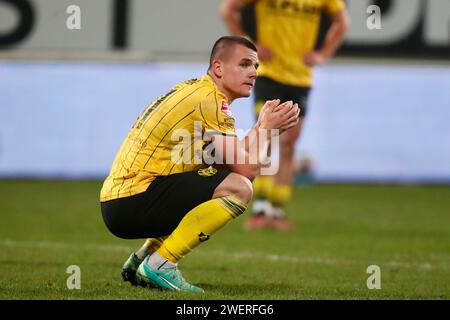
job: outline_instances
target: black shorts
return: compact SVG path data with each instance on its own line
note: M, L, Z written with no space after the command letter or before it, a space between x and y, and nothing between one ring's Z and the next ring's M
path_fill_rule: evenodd
M115 236L126 239L152 238L169 235L175 229L186 214L198 205L211 199L216 188L232 171L209 169L202 169L196 171L157 177L149 186L145 192L128 197L111 200L101 203L102 216L107 227Z
M263 103L268 100L279 99L283 102L291 100L299 105L300 109L300 117L306 117L308 96L310 91L310 87L301 87L289 85L282 84L271 79L266 77L261 76L257 78L255 85L255 99L257 107L259 103ZM256 110L256 114L259 114L259 110Z

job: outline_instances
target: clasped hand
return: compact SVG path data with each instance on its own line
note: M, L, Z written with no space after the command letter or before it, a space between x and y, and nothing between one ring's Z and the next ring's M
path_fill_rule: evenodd
M279 129L279 134L295 126L299 123L299 116L300 110L297 103L293 103L292 101L287 101L280 104L280 99L266 101L261 111L258 120L259 129L265 129L270 130L275 129Z

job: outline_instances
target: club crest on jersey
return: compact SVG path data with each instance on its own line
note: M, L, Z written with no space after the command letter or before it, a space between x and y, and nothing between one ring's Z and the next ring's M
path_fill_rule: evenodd
M225 100L222 100L221 105L221 111L228 116L233 116L231 112L231 110L228 104Z
M199 169L197 172L200 176L207 177L215 175L218 171L218 170L212 167L207 167L209 168Z

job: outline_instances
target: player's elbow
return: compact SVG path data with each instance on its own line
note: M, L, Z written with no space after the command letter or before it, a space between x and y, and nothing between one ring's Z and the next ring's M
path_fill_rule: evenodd
M225 21L227 21L229 19L230 13L230 9L229 4L225 0L219 7L219 14L221 18Z
M233 23L233 22L240 13L241 12L241 8L231 1L224 1L219 7L219 14L223 21L228 24Z
M345 34L349 28L350 26L351 21L349 16L347 12L345 10L342 14L341 19L339 19L339 27L342 33Z

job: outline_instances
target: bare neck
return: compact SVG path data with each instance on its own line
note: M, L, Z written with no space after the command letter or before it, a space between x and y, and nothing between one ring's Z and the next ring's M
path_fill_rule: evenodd
M207 74L212 80L221 92L227 97L229 105L230 104L231 104L235 98L233 98L231 94L225 88L220 78L217 77L213 72L209 71L208 70Z

